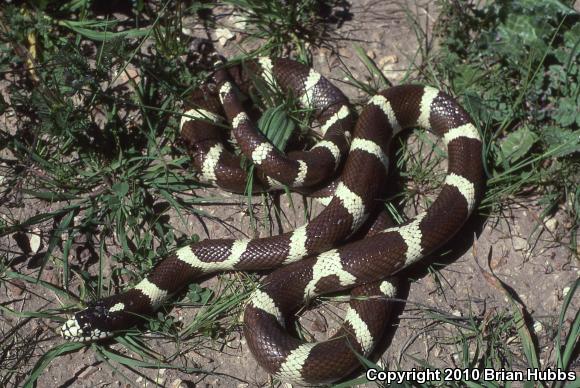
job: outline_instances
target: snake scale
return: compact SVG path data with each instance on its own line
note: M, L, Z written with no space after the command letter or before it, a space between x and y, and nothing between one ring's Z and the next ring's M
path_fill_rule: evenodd
M285 186L317 197L326 207L317 217L293 231L271 237L252 239L209 239L177 249L175 253L161 261L145 279L126 292L94 302L63 325L61 334L71 341L92 341L108 337L137 323L140 315L150 315L171 295L200 276L217 271L277 269L266 277L245 308L243 329L249 347L260 365L281 380L312 384L328 383L345 377L361 365L354 353L369 354L383 333L389 311L387 299L395 295L395 283L389 276L417 261L449 240L462 226L474 208L483 191L482 145L479 133L468 115L452 97L431 87L414 85L392 87L373 96L358 117L342 92L313 69L290 59L259 58L237 66L221 66L212 74L212 80L195 91L181 121L181 135L190 152L201 181L235 192L244 192L247 177L239 156L224 145L223 116L231 125L234 139L242 154L254 164L257 174L256 190L278 189ZM426 211L396 227L385 213L377 211L389 167L388 149L392 138L403 130L418 126L440 136L448 152L448 171L438 197ZM255 126L240 96L251 78L257 75L266 83L296 96L304 107L312 109L323 133L322 139L308 151L296 151L286 154L275 148ZM329 340L318 343L303 342L288 333L286 318L317 295L350 289L352 298L341 329ZM336 170L340 170L339 179L328 184Z

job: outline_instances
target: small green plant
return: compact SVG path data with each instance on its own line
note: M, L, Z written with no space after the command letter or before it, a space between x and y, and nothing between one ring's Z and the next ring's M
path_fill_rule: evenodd
M544 208L543 216L554 212L560 203L570 203L566 208L573 225L570 230L571 252L575 252L577 247L576 237L580 222L580 166L577 156L580 151L580 26L577 13L571 8L572 1L497 1L478 7L472 1L460 7L454 2L442 1L443 15L437 31L442 44L440 51L432 62L437 76L448 81L449 87L457 94L463 96L464 104L479 124L488 139L485 154L487 162L488 190L482 204L483 208L494 208L533 188L543 196L540 202Z
M348 14L348 9L342 2L335 0L298 0L278 1L256 0L227 0L223 2L236 8L240 22L249 38L260 41L259 52L277 55L284 54L290 48L296 49L303 60L308 56L308 45L321 46L328 46L328 42L332 40L333 34L332 23L341 23ZM335 8L342 6L343 12L331 12Z

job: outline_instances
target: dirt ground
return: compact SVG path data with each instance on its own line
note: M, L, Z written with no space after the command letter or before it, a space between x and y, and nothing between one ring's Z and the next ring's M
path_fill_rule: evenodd
M460 364L458 358L461 350L445 343L444 338L455 334L449 327L432 325L421 307L429 307L451 317L486 316L510 308L504 294L483 278L480 267L489 273L488 262L495 274L517 294L535 321L534 329L540 341L541 363L554 358L554 330L566 290L580 275L580 265L559 242L567 240L566 229L567 220L562 212L548 220L540 219L540 207L532 201L511 206L499 217L474 217L443 251L427 261L438 272L428 271L425 262L415 266L402 274L413 281L402 289L399 315L394 322L393 332L376 360L379 365L394 366L407 370L418 365L412 356L438 366L454 367ZM114 387L119 386L210 387L223 386L240 388L272 385L271 378L254 362L239 328L226 337L204 343L204 348L192 350L174 362L210 372L188 374L169 369L141 370L148 380L124 368L124 377L94 355L91 349L63 356L50 364L38 381L38 387ZM358 79L364 79L367 71L355 53L356 44L381 66L392 83L396 84L403 78L410 63L418 61L418 43L412 26L414 22L430 33L437 18L437 8L433 2L408 0L404 5L377 0L353 0L349 10L351 17L336 31L339 35L336 52L324 49L315 51L314 67L341 87L346 94L355 101L362 98L358 90L343 84L343 69L348 68ZM202 238L211 238L247 236L250 220L244 209L245 198L219 193L230 197L232 205L218 207L203 206L203 210L216 217L203 220L191 217L186 226L176 220L175 227L183 234L197 233ZM15 329L23 341L36 341L39 345L29 354L22 355L21 364L12 366L22 371L29 370L43 353L63 341L57 333L58 323L11 316L1 313L0 326L4 334ZM45 288L38 289L28 284L5 284L7 295L0 295L0 303L10 300L17 302L7 306L18 311L61 307L59 300ZM280 224L262 225L261 236L293 229L305 222L301 200L294 196L295 209L289 207L286 197L282 194L281 201L285 217L280 217ZM302 323L316 333L331 332L336 326L335 312L341 310L340 306L324 304L318 309L303 316ZM13 270L32 275L29 257L18 243L18 236L10 236L1 240L2 249L22 258ZM162 354L171 354L178 346L168 341L152 338L150 345ZM56 269L47 267L42 279L57 285L60 279ZM172 314L186 321L195 314L191 309L175 308ZM216 42L216 47L224 53L234 51L232 41L227 41L224 46ZM204 281L203 286L218 287L222 280L214 278ZM22 219L33 214L32 209L22 209ZM580 309L580 300L574 300L571 312ZM47 246L46 233L42 237L40 252ZM580 373L580 364L576 361L576 371ZM124 352L120 346L114 345L115 350ZM36 238L29 238L31 244L36 244Z

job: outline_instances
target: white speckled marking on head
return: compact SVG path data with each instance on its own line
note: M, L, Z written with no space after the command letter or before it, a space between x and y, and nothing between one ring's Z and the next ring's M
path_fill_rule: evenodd
M237 114L232 121L232 126L234 129L238 128L240 124L244 121L248 121L250 120L248 116L245 112L241 112Z
M418 214L413 221L406 225L398 227L394 227L386 229L382 232L398 232L401 236L407 246L406 255L406 260L403 267L405 267L413 263L422 258L422 246L421 248L422 233L419 226L422 219L425 217L426 213Z
M453 128L444 134L443 139L444 144L447 146L452 140L463 137L477 140L481 140L479 133L474 125L469 123Z
M262 71L262 77L266 82L268 84L273 87L275 87L276 83L275 79L273 75L273 65L272 60L268 57L259 57L258 59L258 63L260 64Z
M353 328L355 337L356 337L357 341L361 346L364 353L367 354L371 350L374 345L374 339L368 328L368 325L362 319L356 310L349 306L345 316L344 321L350 323L351 327Z
M151 282L146 278L145 278L134 287L134 289L140 290L143 294L149 298L153 309L157 309L163 302L167 298L168 292L159 288L158 286Z
M384 165L386 171L388 171L389 163L388 157L383 151L381 147L376 143L370 140L365 139L355 138L351 144L350 150L359 150L364 151L378 158L380 162Z
M344 105L327 120L321 128L322 135L324 135L330 127L340 120L345 118L349 116L350 112L348 106Z
M204 272L209 272L219 270L230 270L239 262L250 241L249 239L240 239L234 241L232 246L230 255L225 260L218 262L206 262L202 261L197 257L189 246L182 247L176 251L176 257L180 260L195 268L202 270Z
M201 172L200 180L207 183L214 183L217 179L215 172L221 155L224 149L223 145L220 142L210 148L203 161Z
M459 190L461 194L466 200L468 209L468 213L471 213L475 204L475 188L474 183L466 178L456 174L451 173L446 176L444 183L455 187Z
M278 322L284 327L284 322L283 317L280 311L276 305L274 300L266 293L258 289L257 288L252 295L249 303L255 307L275 317Z
M424 91L423 95L421 99L420 108L420 114L417 120L417 125L426 129L430 128L430 124L429 120L431 112L431 106L433 101L437 96L439 94L438 90L432 87L424 87Z
M223 105L225 96L231 92L233 87L233 86L230 82L226 82L220 87L219 94L220 101Z
M182 129L185 124L190 121L197 120L202 120L211 122L216 123L221 121L221 117L209 111L199 108L195 109L191 109L187 111L182 115L180 123L180 129Z
M121 302L117 303L110 308L109 307L109 312L116 312L124 310L125 306L125 304Z
M335 161L335 168L339 166L341 155L340 150L336 144L330 141L326 140L322 140L312 147L312 149L319 148L325 148L329 150L333 157Z
M293 183L293 187L300 187L304 182L308 172L308 166L306 162L302 160L296 160L299 164L299 168L298 173Z
M317 345L314 343L304 343L290 353L280 367L280 369L274 375L285 381L291 381L297 383L304 383L301 372L306 361L312 350Z
M103 339L108 337L112 335L112 333L106 332L96 329L93 334L93 338L96 339Z
M297 261L301 259L306 256L308 252L306 246L307 235L306 224L293 231L290 237L289 251L288 256L284 261L284 265Z
M381 291L385 296L390 297L394 297L396 294L396 288L394 284L388 280L383 280L385 281L382 281L379 287Z
M269 153L273 150L273 146L269 143L268 142L264 142L264 143L259 144L254 150L251 155L251 159L255 164L260 165L267 157Z
M304 291L304 299L307 300L316 296L315 291L316 286L319 280L325 277L333 275L337 276L341 285L346 286L353 285L356 281L356 277L344 270L340 259L340 255L337 249L332 249L317 256L315 264L313 266L313 271L312 280L307 285Z
M311 68L304 86L304 94L300 98L302 105L309 108L314 100L315 85L319 82L320 78L321 80L321 75Z
M373 104L380 108L387 117L393 131L393 136L400 132L402 129L401 125L399 124L394 111L390 103L384 96L380 95L374 95L368 103Z
M61 334L64 338L71 339L82 337L83 337L81 328L77 320L73 318L66 321L61 328Z
M342 182L340 182L337 187L335 191L334 196L339 198L343 206L347 211L353 218L353 221L351 229L352 231L356 231L361 223L365 221L368 215L365 212L365 208L363 200L360 196L352 191Z

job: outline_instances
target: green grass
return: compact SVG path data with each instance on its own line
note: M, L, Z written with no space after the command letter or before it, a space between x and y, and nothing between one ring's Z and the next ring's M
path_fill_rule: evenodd
M38 1L2 6L0 18L0 71L7 82L10 103L0 98L0 115L10 111L13 118L0 133L1 202L0 238L39 228L48 239L33 268L17 272L10 263L18 256L15 252L1 251L0 284L3 290L24 284L40 307L28 310L20 308L19 296L0 306L3 315L20 321L0 335L0 386L33 385L62 354L81 354L85 345L55 342L23 370L22 363L37 354L46 337L21 329L32 320L56 323L89 300L112 294L139 281L160 256L199 237L187 235L189 218L212 219L204 204L232 203L225 195L199 197L194 189L200 188L178 139L181 101L207 76L209 69L192 61L189 49L190 39L181 35L181 18L192 15L211 30L221 26L221 19L206 17L214 5L194 2L190 7L169 1L154 3L134 2L134 16L124 21L97 15L89 0L73 0L60 5ZM580 225L580 111L580 29L570 1L495 1L486 6L457 8L455 1L441 1L442 12L435 31L440 49L432 52L432 37L407 13L420 44L404 79L433 84L458 97L475 120L485 139L485 157L488 189L478 212L494 219L502 219L504 210L514 203L532 203L542 209L538 224L558 211L568 219L567 237L554 242L568 248L570 262L578 264L578 232ZM113 340L116 345L91 344L89 350L125 383L133 383L134 372L149 380L146 369L171 368L186 372L216 373L183 361L184 353L208 346L219 347L239 326L240 307L257 284L255 275L237 274L219 277L217 289L191 285L172 306L196 315L185 323L171 315L169 306L147 322L145 332L134 328ZM455 350L458 366L506 368L529 366L570 368L578 354L579 314L571 310L579 282L574 283L564 298L560 315L549 320L555 345L555 360L541 362L529 313L487 268L487 280L508 299L508 306L485 318L472 311L461 318L425 305L412 306L418 320L426 320L435 345ZM244 43L260 42L259 49L244 54L292 55L309 64L314 47L335 48L335 32L331 17L318 15L319 1L297 0L294 8L261 0L224 1L239 11L247 26ZM439 167L446 152L420 131L409 141L402 140L394 158L404 189L388 199L386 205L401 221L406 217L395 210L406 206L418 209L428 206L444 176ZM265 134L282 150L296 126L308 140L307 126L311 115L281 94L261 89L259 101L266 113L260 124ZM349 83L370 95L391 84L361 46L355 49L372 79L365 83L344 69ZM262 218L251 223L256 230L272 230L271 225L289 216L278 206L280 199L269 195L261 196ZM96 263L79 265L73 254L84 239L97 256ZM434 264L427 270L438 284L437 291L445 297L446 279ZM253 218L256 198L248 194L238 201ZM155 340L171 346L169 353L158 353ZM496 382L472 381L469 386L501 386ZM437 367L417 358L418 367ZM43 296L55 295L60 308ZM339 2L325 3L336 8ZM283 126L283 132L270 131Z

